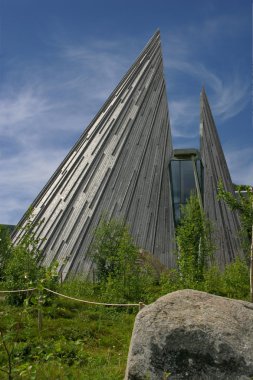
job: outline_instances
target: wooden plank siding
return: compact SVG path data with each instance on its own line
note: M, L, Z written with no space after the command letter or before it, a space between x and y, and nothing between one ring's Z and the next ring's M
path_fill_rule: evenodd
M174 265L174 256L170 253L174 244L174 227L168 169L172 148L168 114L168 105L164 80L160 33L156 32L136 61L113 92L46 185L32 204L35 221L45 220L37 230L37 236L46 238L41 247L43 254L43 265L49 265L53 260L57 260L64 277L69 274L88 273L92 270L92 263L87 254L94 232L103 214L123 220L127 223L137 245L152 253L168 266ZM14 242L20 240L21 232L15 232ZM26 221L24 216L18 226L24 225Z

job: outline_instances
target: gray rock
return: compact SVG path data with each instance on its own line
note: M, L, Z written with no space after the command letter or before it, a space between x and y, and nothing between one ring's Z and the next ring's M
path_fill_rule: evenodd
M130 346L125 380L161 380L170 379L215 380L221 379L232 380L237 379L244 380L253 378L253 304L247 302L234 300L212 295L202 292L190 290L183 290L174 292L160 298L155 302L141 310L137 315Z

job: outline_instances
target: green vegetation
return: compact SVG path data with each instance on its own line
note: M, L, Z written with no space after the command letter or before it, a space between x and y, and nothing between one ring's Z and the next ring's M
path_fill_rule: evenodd
M122 380L124 373L129 343L135 315L127 311L120 311L98 307L91 307L75 302L63 300L57 298L52 305L43 307L43 327L39 334L37 327L36 308L32 307L25 308L6 305L4 302L0 302L0 330L2 334L0 338L0 359L1 379L61 379L83 379L88 380L95 379ZM8 373L8 356L3 344L4 342L10 353L11 369L11 378Z
M141 301L145 302L149 302L149 290L157 281L157 277L155 274L155 260L148 259L148 255L140 254L139 250L134 244L127 226L122 221L113 220L107 221L103 219L96 230L93 243L90 250L90 254L96 265L96 273L97 285L104 301L121 303Z
M32 222L32 210L29 210L27 214L27 221L24 227L21 231L22 237L18 245L13 245L10 238L9 234L5 233L1 242L2 247L0 249L0 259L4 264L3 268L5 284L6 288L14 290L17 289L24 289L36 287L40 287L42 285L54 288L58 280L56 274L56 263L47 269L39 266L38 263L39 262L41 253L39 247L42 239L36 237L34 230L35 231L39 224ZM27 293L12 293L14 294L9 294L7 298L9 303L15 305L22 305L27 296Z
M245 252L249 253L250 249L250 245L252 240L252 235L253 213L253 206L252 208L253 200L253 193L251 187L243 185L241 186L236 186L237 196L235 196L231 193L225 190L223 183L220 181L218 185L218 198L223 201L228 205L230 209L238 211L240 217L241 223L241 239L243 247Z
M10 256L11 252L11 241L9 229L6 226L0 225L0 281L2 281L4 280L6 265Z
M170 287L178 289L189 288L206 291L215 294L232 298L250 300L250 278L249 267L247 261L239 258L225 267L224 271L219 269L213 258L214 246L211 239L212 226L201 209L197 196L192 194L186 204L182 209L182 217L179 225L176 230L177 252L177 260L178 266L177 270L172 271L172 279L167 278L163 284L163 288L170 292ZM243 208L240 202L242 211L247 217L247 226L249 226L249 213L252 212L252 205L250 210L248 200L244 202L243 198ZM232 195L223 193L219 190L220 196L227 196L231 199ZM233 203L238 201L233 198ZM239 207L237 202L235 207Z
M182 214L179 226L177 227L176 234L177 249L178 247L177 258L178 268L184 287L192 287L204 280L204 273L213 254L214 248L211 239L211 227L201 207L197 196L192 193L186 204L182 209Z
M38 267L40 242L33 233L29 220L20 244L14 247L10 241L9 235L1 230L0 259L2 274L0 289L11 289L37 287L33 293L22 293L0 298L0 377L4 379L106 379L123 379L128 349L134 320L138 307L119 307L91 306L48 294L42 287L47 287L69 296L91 301L115 303L149 303L169 292L185 288L201 290L227 297L249 300L249 272L247 263L239 259L229 265L222 271L216 266L212 259L213 246L210 240L210 225L200 208L197 198L193 194L182 211L183 216L177 230L177 268L172 270L167 269L149 254L138 249L133 242L126 225L116 220L102 220L96 232L89 254L94 259L97 268L93 283L83 279L69 279L60 286L56 273L56 264L47 270ZM39 317L42 313L42 326L38 328L41 321Z

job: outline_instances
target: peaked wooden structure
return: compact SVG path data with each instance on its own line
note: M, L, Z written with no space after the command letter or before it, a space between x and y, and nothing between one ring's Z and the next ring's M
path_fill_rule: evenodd
M54 260L59 261L59 269L64 275L82 273L89 274L92 268L92 262L87 252L92 240L94 231L104 213L110 218L122 219L129 225L136 244L155 255L167 266L174 266L174 254L169 254L174 243L174 227L168 166L172 150L168 113L168 106L163 69L160 35L159 31L154 35L136 61L126 74L46 185L32 204L34 221L43 221L36 233L38 237L47 237L40 247L44 256L42 264L47 266ZM14 241L19 241L22 232L15 232ZM25 216L18 225L23 226L26 222Z
M230 175L215 124L206 94L204 87L201 92L200 111L200 150L202 162L204 166L204 189L203 193L204 199L204 209L207 216L213 226L213 241L215 245L216 257L217 262L222 266L232 260L237 256L242 254L239 237L240 225L238 216L236 212L229 209L224 202L218 201L217 196L217 189L219 180L221 180L226 190L234 194L234 190Z
M93 234L103 215L107 217L123 220L128 224L136 244L141 248L153 254L167 267L173 267L175 263L174 249L175 241L175 231L169 169L169 164L172 154L172 144L164 76L160 36L159 30L152 38L95 117L32 204L33 214L37 237L44 238L40 247L43 253L42 264L48 266L56 259L59 263L59 270L64 278L68 275L84 274L89 275L93 267L88 251L93 238ZM242 253L239 240L239 222L238 215L227 208L225 204L217 200L217 187L219 179L224 183L226 190L234 192L230 176L204 88L201 93L201 118L200 129L201 139L200 154L204 169L203 203L205 212L214 226L213 236L216 247L216 258L221 267ZM19 241L22 236L22 230L17 229L13 236L14 243ZM27 222L25 215L19 223L19 227L24 227Z

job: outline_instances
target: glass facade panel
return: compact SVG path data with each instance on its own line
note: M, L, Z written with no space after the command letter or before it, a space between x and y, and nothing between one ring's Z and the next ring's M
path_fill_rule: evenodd
M184 205L191 194L191 192L196 191L197 194L194 172L194 166L195 164L197 174L200 191L202 194L202 175L203 167L200 160L196 159L192 161L191 157L187 159L172 159L170 163L170 173L172 193L172 198L174 214L175 223L178 224L181 214L181 205Z
M181 166L181 170L180 174L181 178L181 201L180 203L184 204L190 196L191 192L195 189L196 189L195 182L193 167L193 165L192 161L190 161L182 160L181 162L180 160Z
M179 203L175 203L177 204L174 204L174 213L175 223L178 224L180 220L180 213L181 215L180 210L181 205Z
M180 173L180 161L178 160L174 160L172 161L171 162L171 175L173 191L173 199L174 203L180 203L181 200L180 195L181 192L180 189L181 176Z

